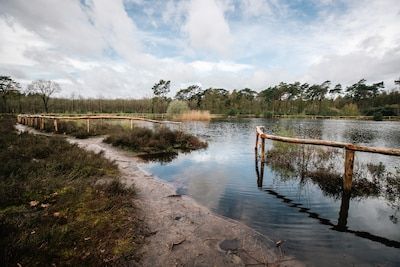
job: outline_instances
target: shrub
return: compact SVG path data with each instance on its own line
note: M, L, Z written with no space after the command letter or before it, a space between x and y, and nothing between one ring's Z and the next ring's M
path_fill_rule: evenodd
M358 108L357 104L349 103L351 104L346 104L342 109L341 114L347 116L358 116L360 114Z
M273 112L269 111L267 111L263 113L263 117L266 118L273 118Z
M227 113L228 116L236 116L237 115L239 111L236 109L230 109Z
M130 131L126 130L126 131L112 133L103 141L113 145L129 149L138 152L150 153L171 152L176 150L187 151L199 149L207 147L207 143L200 140L194 136L180 131L174 130L164 127L160 127L153 130L141 127L135 127Z
M183 101L177 100L173 100L175 101L170 102L169 106L168 104L167 113L169 115L178 115L183 113L189 111L189 108L187 103Z
M383 119L383 114L380 112L375 112L373 115L373 120L378 121L382 121Z

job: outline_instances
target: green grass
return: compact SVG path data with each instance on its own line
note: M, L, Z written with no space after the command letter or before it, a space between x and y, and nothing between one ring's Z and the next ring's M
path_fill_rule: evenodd
M0 124L0 253L0 266L17 266L17 262L23 266L78 265L109 265L118 266L125 265L129 261L139 261L138 249L142 243L146 232L145 227L137 217L137 211L132 201L135 193L133 188L127 188L118 181L119 172L116 165L98 154L85 151L59 137L34 136L26 133L18 134L13 129L14 117L0 117Z

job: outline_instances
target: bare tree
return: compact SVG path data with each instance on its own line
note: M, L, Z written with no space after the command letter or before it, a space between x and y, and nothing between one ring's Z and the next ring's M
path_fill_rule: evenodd
M28 93L31 94L35 94L40 96L43 102L46 114L47 112L48 114L48 105L50 98L53 94L61 91L61 88L59 84L53 81L41 80L36 80L31 83L28 87Z
M17 92L20 87L19 83L18 83L8 76L0 76L0 93L4 106L4 108L2 108L2 111L7 112L7 97L12 93Z

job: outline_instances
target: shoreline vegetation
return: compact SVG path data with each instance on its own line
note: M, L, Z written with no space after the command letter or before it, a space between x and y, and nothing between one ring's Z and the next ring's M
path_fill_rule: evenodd
M0 82L6 89L1 92L0 111L4 113L58 113L71 114L78 113L82 114L87 113L161 114L176 115L191 112L208 112L212 114L222 114L226 116L251 116L268 118L286 116L321 118L344 118L349 116L355 118L371 119L379 121L385 119L397 119L400 115L400 81L395 81L395 86L386 85L382 82L374 83L369 83L364 79L345 87L340 84L333 85L328 80L320 84L312 84L296 82L290 83L283 82L258 91L249 88L228 90L223 88L202 88L197 85L191 85L186 88L177 89L175 96L171 97L171 81L161 80L152 87L153 97L134 99L130 98L120 99L86 98L72 96L68 98L58 98L53 95L56 91L52 90L51 84L57 85L57 92L61 91L60 86L50 81L43 81L46 90L42 93L35 90L23 91L18 83L8 76L0 76ZM193 120L196 116L192 114L188 119Z
M57 116L63 117L64 116L78 116L91 115L95 116L104 115L129 116L141 118L152 119L164 120L189 121L206 121L218 119L230 119L253 118L281 119L321 119L344 120L375 120L373 116L341 116L337 115L333 116L313 115L298 114L296 115L287 115L269 114L267 117L262 114L237 114L233 115L221 114L212 114L207 111L199 111L200 118L196 119L196 115L197 111L192 111L187 114L181 114L188 117L181 119L180 116L182 115L171 116L166 113L125 113L121 112L111 113L95 113L91 112L85 113L38 113L38 115ZM400 121L400 115L398 116L382 116L380 120L389 121ZM13 113L3 114L13 116ZM190 114L194 114L192 119L190 118Z
M15 118L8 116L0 116L0 161L0 191L1 195L0 208L0 230L1 234L0 249L1 266L47 266L52 264L59 265L120 265L140 261L138 251L147 233L146 227L138 215L140 211L134 206L135 188L123 185L119 180L120 173L116 164L104 158L102 153L87 152L57 136L39 136L26 133L17 133L14 128Z

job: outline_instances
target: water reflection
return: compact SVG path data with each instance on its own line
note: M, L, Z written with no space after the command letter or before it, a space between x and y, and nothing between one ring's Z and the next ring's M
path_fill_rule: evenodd
M146 162L158 162L162 164L168 163L173 161L173 160L177 158L178 154L177 152L163 152L159 153L155 153L141 154L136 156Z
M393 240L388 239L384 237L378 236L365 231L358 231L352 230L348 228L347 223L349 213L350 201L352 197L351 192L347 192L342 189L341 201L338 220L337 219L337 224L335 224L327 218L323 218L320 214L311 211L311 209L303 207L302 203L296 203L291 199L279 193L274 190L269 188L263 189L264 171L264 166L267 164L260 161L256 152L255 155L255 166L257 178L257 185L259 189L261 189L269 194L274 196L290 207L295 208L299 211L297 212L308 214L308 217L318 220L320 224L325 225L332 226L329 229L336 231L350 233L362 238L363 238L380 243L389 247L400 248L400 242Z
M267 160L266 164L256 164L254 149L255 126L262 125L273 134L282 126L296 135L306 138L317 138L347 142L351 142L345 132L351 128L361 128L365 131L378 131L370 146L399 147L400 124L391 122L374 122L319 120L274 120L252 119L248 120L214 121L208 124L200 123L186 123L182 125L184 129L207 140L210 144L207 150L193 152L189 154L180 154L169 163L151 162L144 166L149 172L175 185L178 192L187 194L212 210L224 216L241 221L274 240L285 240L284 249L310 266L333 266L350 265L375 266L399 266L400 258L398 244L400 237L398 218L400 214L400 170L396 173L396 166L400 166L400 158L362 153L356 153L354 176L356 183L350 196L343 195L342 182L344 156L341 150L330 153L323 151L317 153L321 158L317 157L313 149L306 147L296 150L291 148L288 155L273 160L274 143L266 140ZM333 173L329 177L320 173ZM273 163L282 162L281 166Z
M375 130L365 131L364 129L356 127L351 128L347 129L346 130L344 135L346 139L350 140L351 143L360 144L360 143L369 144L373 142L376 139L377 135L377 131Z

